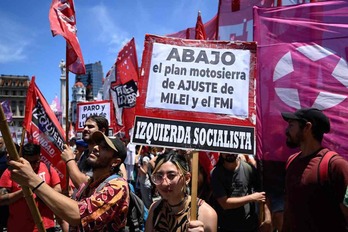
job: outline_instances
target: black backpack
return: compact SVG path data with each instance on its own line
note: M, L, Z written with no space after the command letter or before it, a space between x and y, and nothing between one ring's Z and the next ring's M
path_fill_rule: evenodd
M126 227L122 230L120 231L129 232L140 232L144 231L145 225L146 220L148 215L148 210L145 206L144 203L141 198L138 197L134 192L133 186L131 186L128 182L130 200L128 209L127 218L127 222ZM113 179L121 177L119 175L115 174L114 174L110 176L100 184L96 190L97 191L101 190L105 185L108 182Z

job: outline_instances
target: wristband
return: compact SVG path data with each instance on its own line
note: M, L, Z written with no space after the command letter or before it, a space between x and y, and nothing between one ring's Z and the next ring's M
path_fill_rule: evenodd
M72 158L68 160L64 163L66 164L71 161L76 159L74 158Z
M43 180L37 185L37 186L32 189L33 194L44 182L45 184L45 181Z

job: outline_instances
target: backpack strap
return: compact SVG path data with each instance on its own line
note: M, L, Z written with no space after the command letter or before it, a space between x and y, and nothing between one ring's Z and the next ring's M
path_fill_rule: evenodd
M286 170L287 170L290 165L293 161L294 160L299 156L301 152L298 152L294 154L289 157L286 163L285 171Z
M328 149L322 149L319 153L320 156L322 156L321 160L320 160L318 168L318 183L322 184L323 185L324 183L329 181L329 172L330 168L329 164L331 159L335 156L337 155L337 153L333 151L329 151Z
M322 149L318 154L320 157L321 155L321 161L320 159L317 172L318 182L318 183L323 184L328 181L329 181L329 164L332 157L337 155L337 153L333 151L329 151L329 149L325 148L326 149ZM301 152L299 152L290 156L286 163L286 170L287 170L291 163L299 156Z
M114 174L112 175L107 178L100 184L99 185L96 190L97 192L101 190L106 184L107 183L111 180L121 177L117 174Z
M241 166L243 167L243 171L246 178L247 178L248 186L252 183L250 181L252 177L251 177L253 173L253 170L252 166L248 163L242 160L240 160Z

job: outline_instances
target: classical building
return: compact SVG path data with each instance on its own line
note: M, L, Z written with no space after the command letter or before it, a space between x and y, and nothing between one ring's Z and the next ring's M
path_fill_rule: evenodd
M0 101L2 102L8 100L10 104L12 112L12 116L13 120L9 125L17 127L22 127L23 120L25 115L25 108L27 91L29 86L30 81L29 76L11 75L7 75L1 74L0 79Z
M80 81L80 78L77 78L77 80L73 87L72 88L72 92L71 111L71 121L73 124L76 123L77 119L77 103L82 102L86 102L86 88L84 84Z
M7 100L10 106L12 113L12 121L9 123L9 127L12 138L16 142L20 141L22 132L22 126L25 115L25 108L27 91L29 86L30 81L29 76L22 75L8 75L0 74L0 102L3 102Z

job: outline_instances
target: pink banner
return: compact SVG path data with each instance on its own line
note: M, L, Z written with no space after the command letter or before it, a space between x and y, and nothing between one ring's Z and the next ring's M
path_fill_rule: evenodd
M331 130L329 134L324 135L323 145L332 149L348 159L347 151L348 147L346 140L348 133L345 125L348 117L348 93L347 89L348 85L347 75L348 71L347 61L348 21L348 1L330 1L275 8L255 8L254 12L255 34L255 39L258 43L259 70L258 91L258 121L257 125L258 147L258 155L265 160L285 161L293 151L285 147L285 129L287 124L282 118L280 113L284 111L292 111L305 107L313 107L321 109L331 120Z
M268 7L273 6L273 0L267 0L263 1L259 0L240 0L238 5L240 10L233 8L233 0L220 0L219 3L218 29L218 40L226 40L253 41L253 12L252 10L253 6L257 6Z

